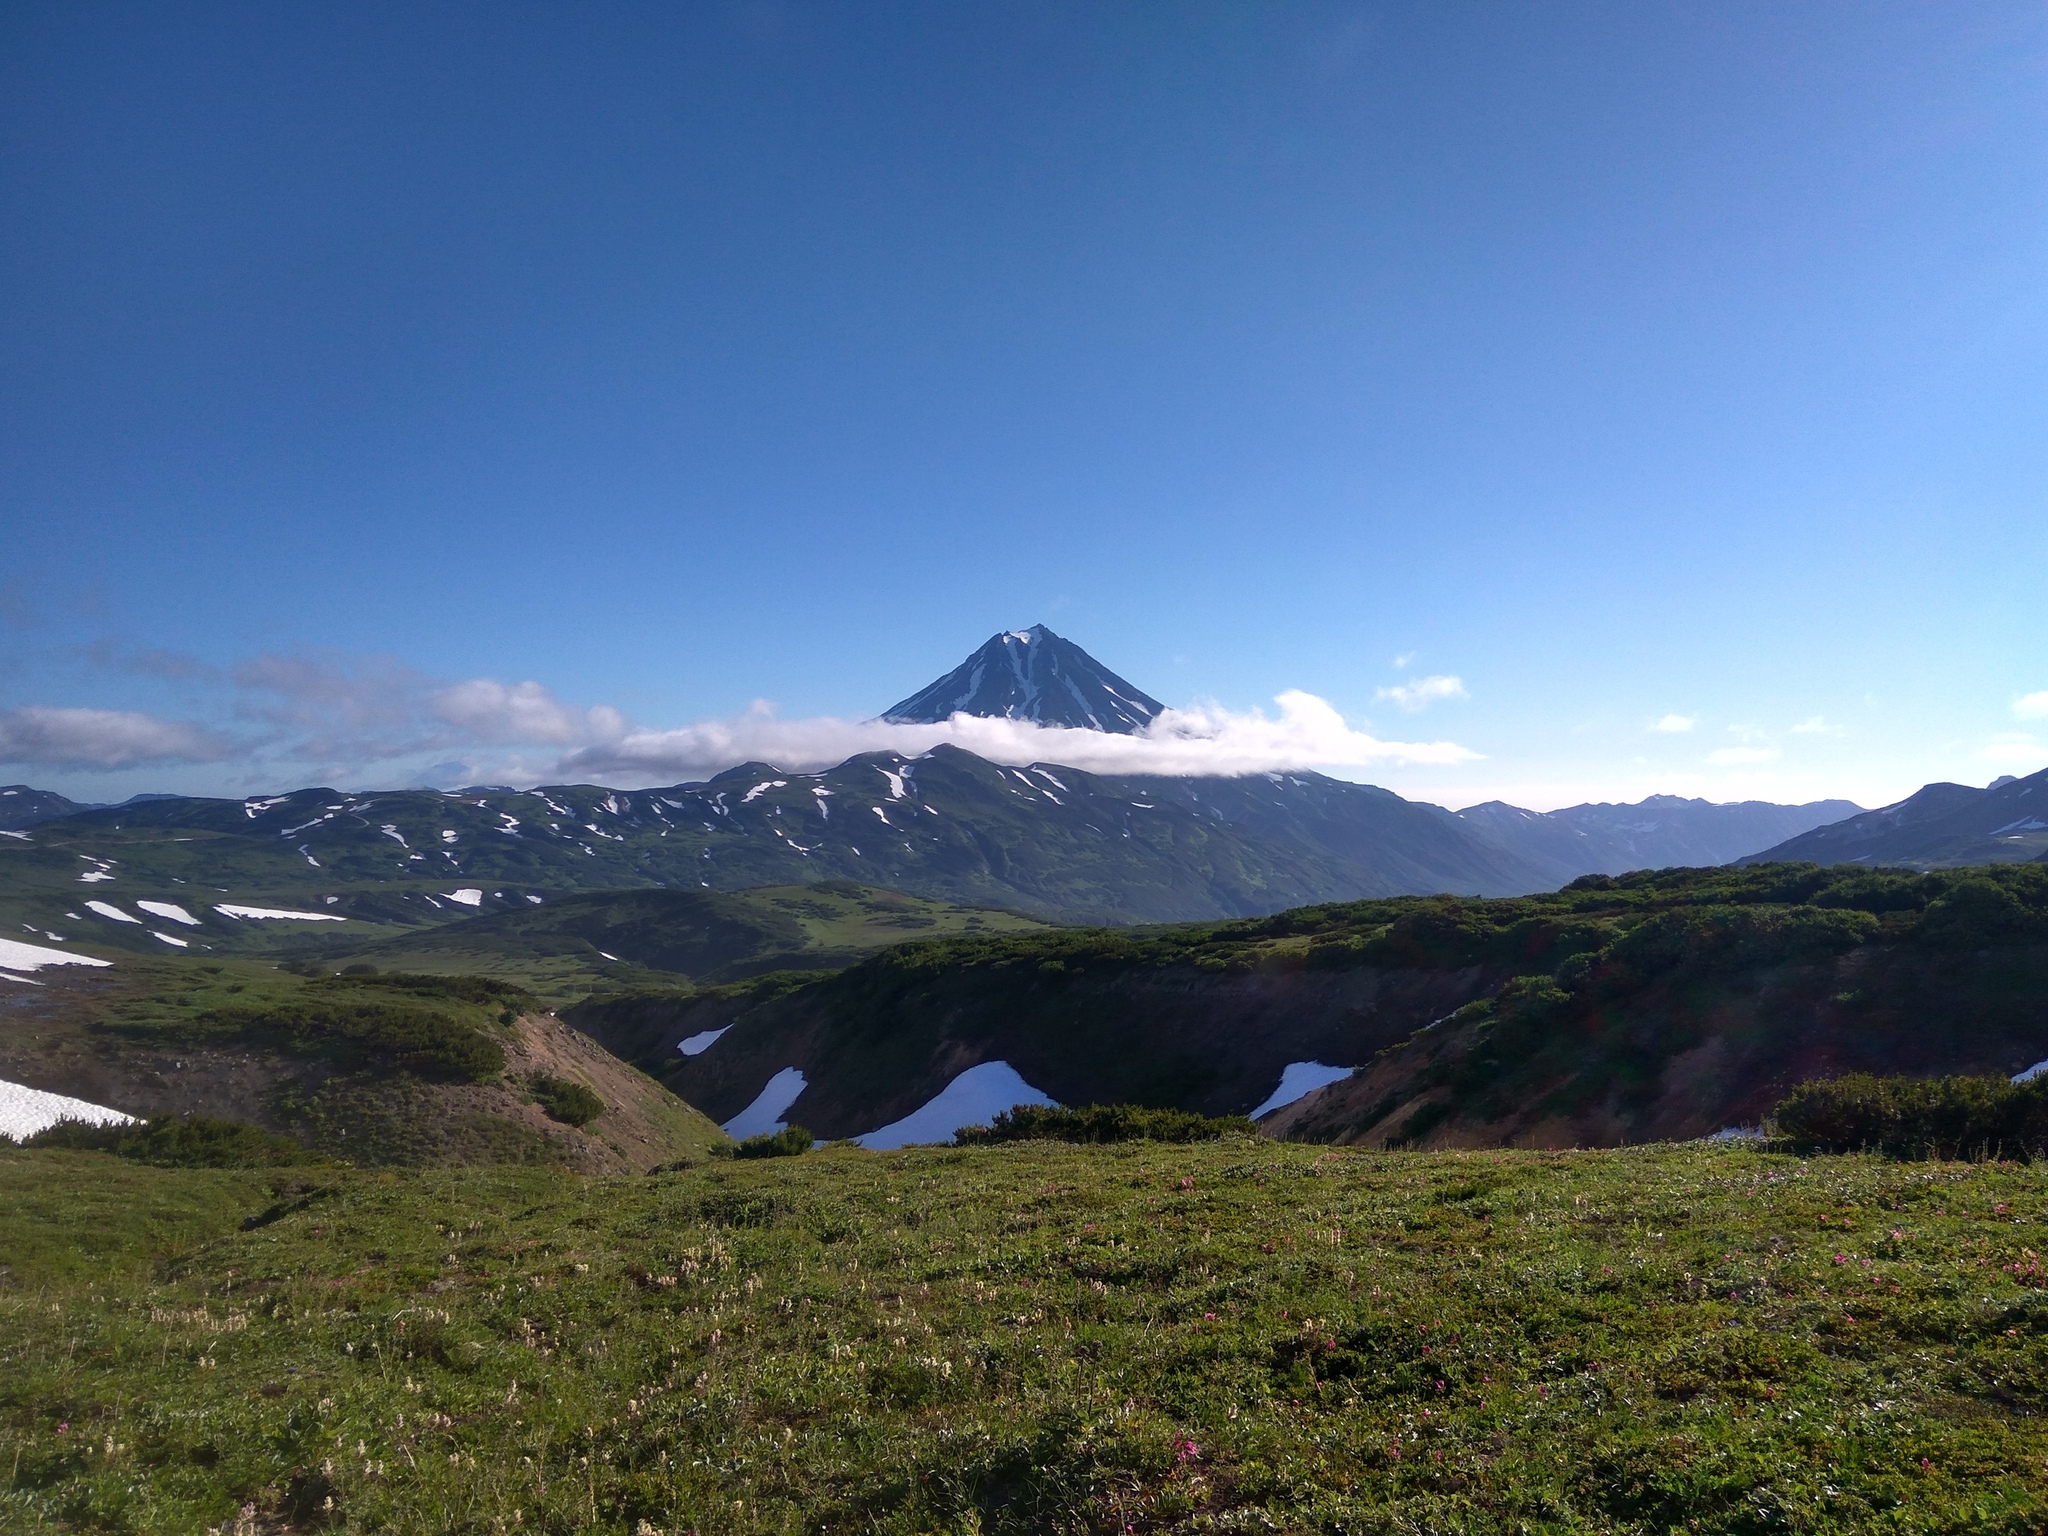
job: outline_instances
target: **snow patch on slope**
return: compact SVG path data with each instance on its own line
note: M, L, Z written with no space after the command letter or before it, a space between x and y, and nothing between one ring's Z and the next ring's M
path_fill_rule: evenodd
M727 1134L739 1141L755 1135L770 1134L785 1128L787 1123L782 1117L801 1095L807 1086L805 1075L796 1067L787 1067L775 1074L748 1106L722 1126Z
M939 1094L908 1116L852 1139L869 1150L890 1150L909 1145L949 1141L961 1127L988 1123L995 1115L1020 1105L1054 1106L1057 1102L1026 1082L1006 1061L984 1062L956 1076Z
M125 1124L136 1123L136 1118L123 1112L71 1097L35 1089L7 1081L0 1081L0 1135L20 1141L67 1119L94 1125Z
M1309 1061L1288 1063L1285 1067L1279 1084L1267 1099L1249 1113L1256 1119L1296 1101L1317 1089L1351 1076L1354 1069Z
M56 950L0 937L0 969L19 971L32 971L54 965L81 965L95 967L109 967L112 962L103 959Z

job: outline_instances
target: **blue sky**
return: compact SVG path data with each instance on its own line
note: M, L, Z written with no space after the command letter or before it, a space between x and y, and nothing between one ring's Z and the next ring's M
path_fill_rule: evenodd
M1935 778L1974 782L2048 766L2048 12L2031 5L808 5L6 7L0 21L0 775L99 800L135 792L530 778L713 721L744 746L766 700L794 740L818 717L862 720L942 672L993 631L1045 621L1151 693L1251 740L1290 689L1326 702L1348 740L1418 744L1332 769L1456 806L1496 795L1539 807L1654 792L1883 803Z

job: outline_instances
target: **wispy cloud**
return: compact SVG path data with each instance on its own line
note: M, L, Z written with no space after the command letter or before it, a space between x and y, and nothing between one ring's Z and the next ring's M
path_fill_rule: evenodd
M173 682L211 682L219 677L217 669L200 659L187 653L169 649L128 647L107 638L82 646L78 652L95 667Z
M958 715L940 724L924 725L819 718L783 721L764 704L737 718L666 731L639 731L571 753L560 766L564 772L632 775L651 780L709 774L745 761L762 761L795 771L820 770L861 752L890 751L910 756L947 743L1010 766L1052 762L1094 772L1178 775L1234 775L1265 771L1393 763L1447 766L1474 760L1480 755L1454 742L1387 742L1351 728L1328 702L1299 690L1278 695L1278 719L1257 711L1238 713L1213 707L1166 711L1142 732L1126 735Z
M1827 734L1834 730L1822 715L1814 715L1792 726L1790 731L1794 734Z
M173 763L218 763L236 755L238 745L230 739L193 723L167 720L144 713L87 708L27 706L0 712L0 761L61 770L104 770Z
M1420 678L1411 683L1379 688L1374 696L1378 699L1390 700L1406 711L1415 712L1441 700L1469 698L1468 693L1461 679L1453 675L1433 675Z
M1715 749L1707 755L1707 762L1714 766L1746 766L1770 762L1780 757L1780 750L1775 747L1742 746Z
M2024 720L2048 719L2048 690L2042 690L2022 696L2013 703L2012 710L2015 717Z
M267 744L291 757L333 762L378 761L451 745L447 730L432 723L425 705L436 684L424 675L389 656L344 656L322 651L262 655L235 667L230 678L244 696L237 712L270 728Z
M1652 723L1650 729L1657 732L1668 733L1683 733L1692 731L1697 723L1697 718L1674 713L1669 713Z

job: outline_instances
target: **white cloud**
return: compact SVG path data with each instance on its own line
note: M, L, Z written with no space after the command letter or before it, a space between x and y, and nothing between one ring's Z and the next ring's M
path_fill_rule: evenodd
M1740 766L1761 764L1775 760L1780 754L1779 749L1772 747L1729 747L1714 750L1707 755L1707 763L1716 766Z
M1693 730L1697 722L1696 718L1673 713L1668 713L1652 724L1650 730L1665 733L1684 733Z
M1375 696L1379 699L1391 700L1404 710L1412 712L1421 710L1429 704L1440 700L1470 697L1460 677L1448 675L1434 675L1416 679L1413 683L1379 688Z
M172 762L214 763L232 756L238 748L230 739L191 723L164 720L144 713L87 708L31 706L0 712L0 761L74 770L106 770Z
M1417 653L1413 651L1408 651L1396 655L1392 660L1392 666L1398 670L1404 670L1416 659Z
M2015 717L2025 720L2048 719L2048 689L2025 695L2015 701L2011 708Z
M656 780L708 774L755 759L795 772L827 768L861 752L888 751L914 755L948 743L1004 765L1046 763L1105 773L1216 775L1388 763L1445 766L1476 760L1480 755L1456 743L1384 741L1350 728L1329 703L1303 691L1278 695L1279 718L1256 711L1235 713L1212 707L1166 711L1142 732L1127 735L960 715L940 724L897 724L822 718L783 722L762 704L738 718L658 732L641 731L573 752L559 765L562 772L630 774Z
M1832 729L1822 715L1814 715L1791 727L1792 734L1826 734Z
M627 730L625 719L616 709L601 705L582 711L558 702L542 684L529 680L508 686L491 679L474 679L442 689L432 697L433 715L476 741L489 744L544 744L567 746L618 740Z
M2037 742L2031 736L2020 734L2008 734L1995 739L1980 751L1979 756L1987 761L2003 765L2037 766L2048 762L2048 745Z

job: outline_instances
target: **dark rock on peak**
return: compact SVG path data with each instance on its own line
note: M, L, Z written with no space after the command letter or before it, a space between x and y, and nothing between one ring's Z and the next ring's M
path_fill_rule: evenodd
M886 711L881 718L896 723L941 723L955 714L1022 720L1041 724L1128 734L1138 731L1161 713L1164 706L1097 662L1087 651L1038 624L1027 630L1000 633L992 637L956 669Z

